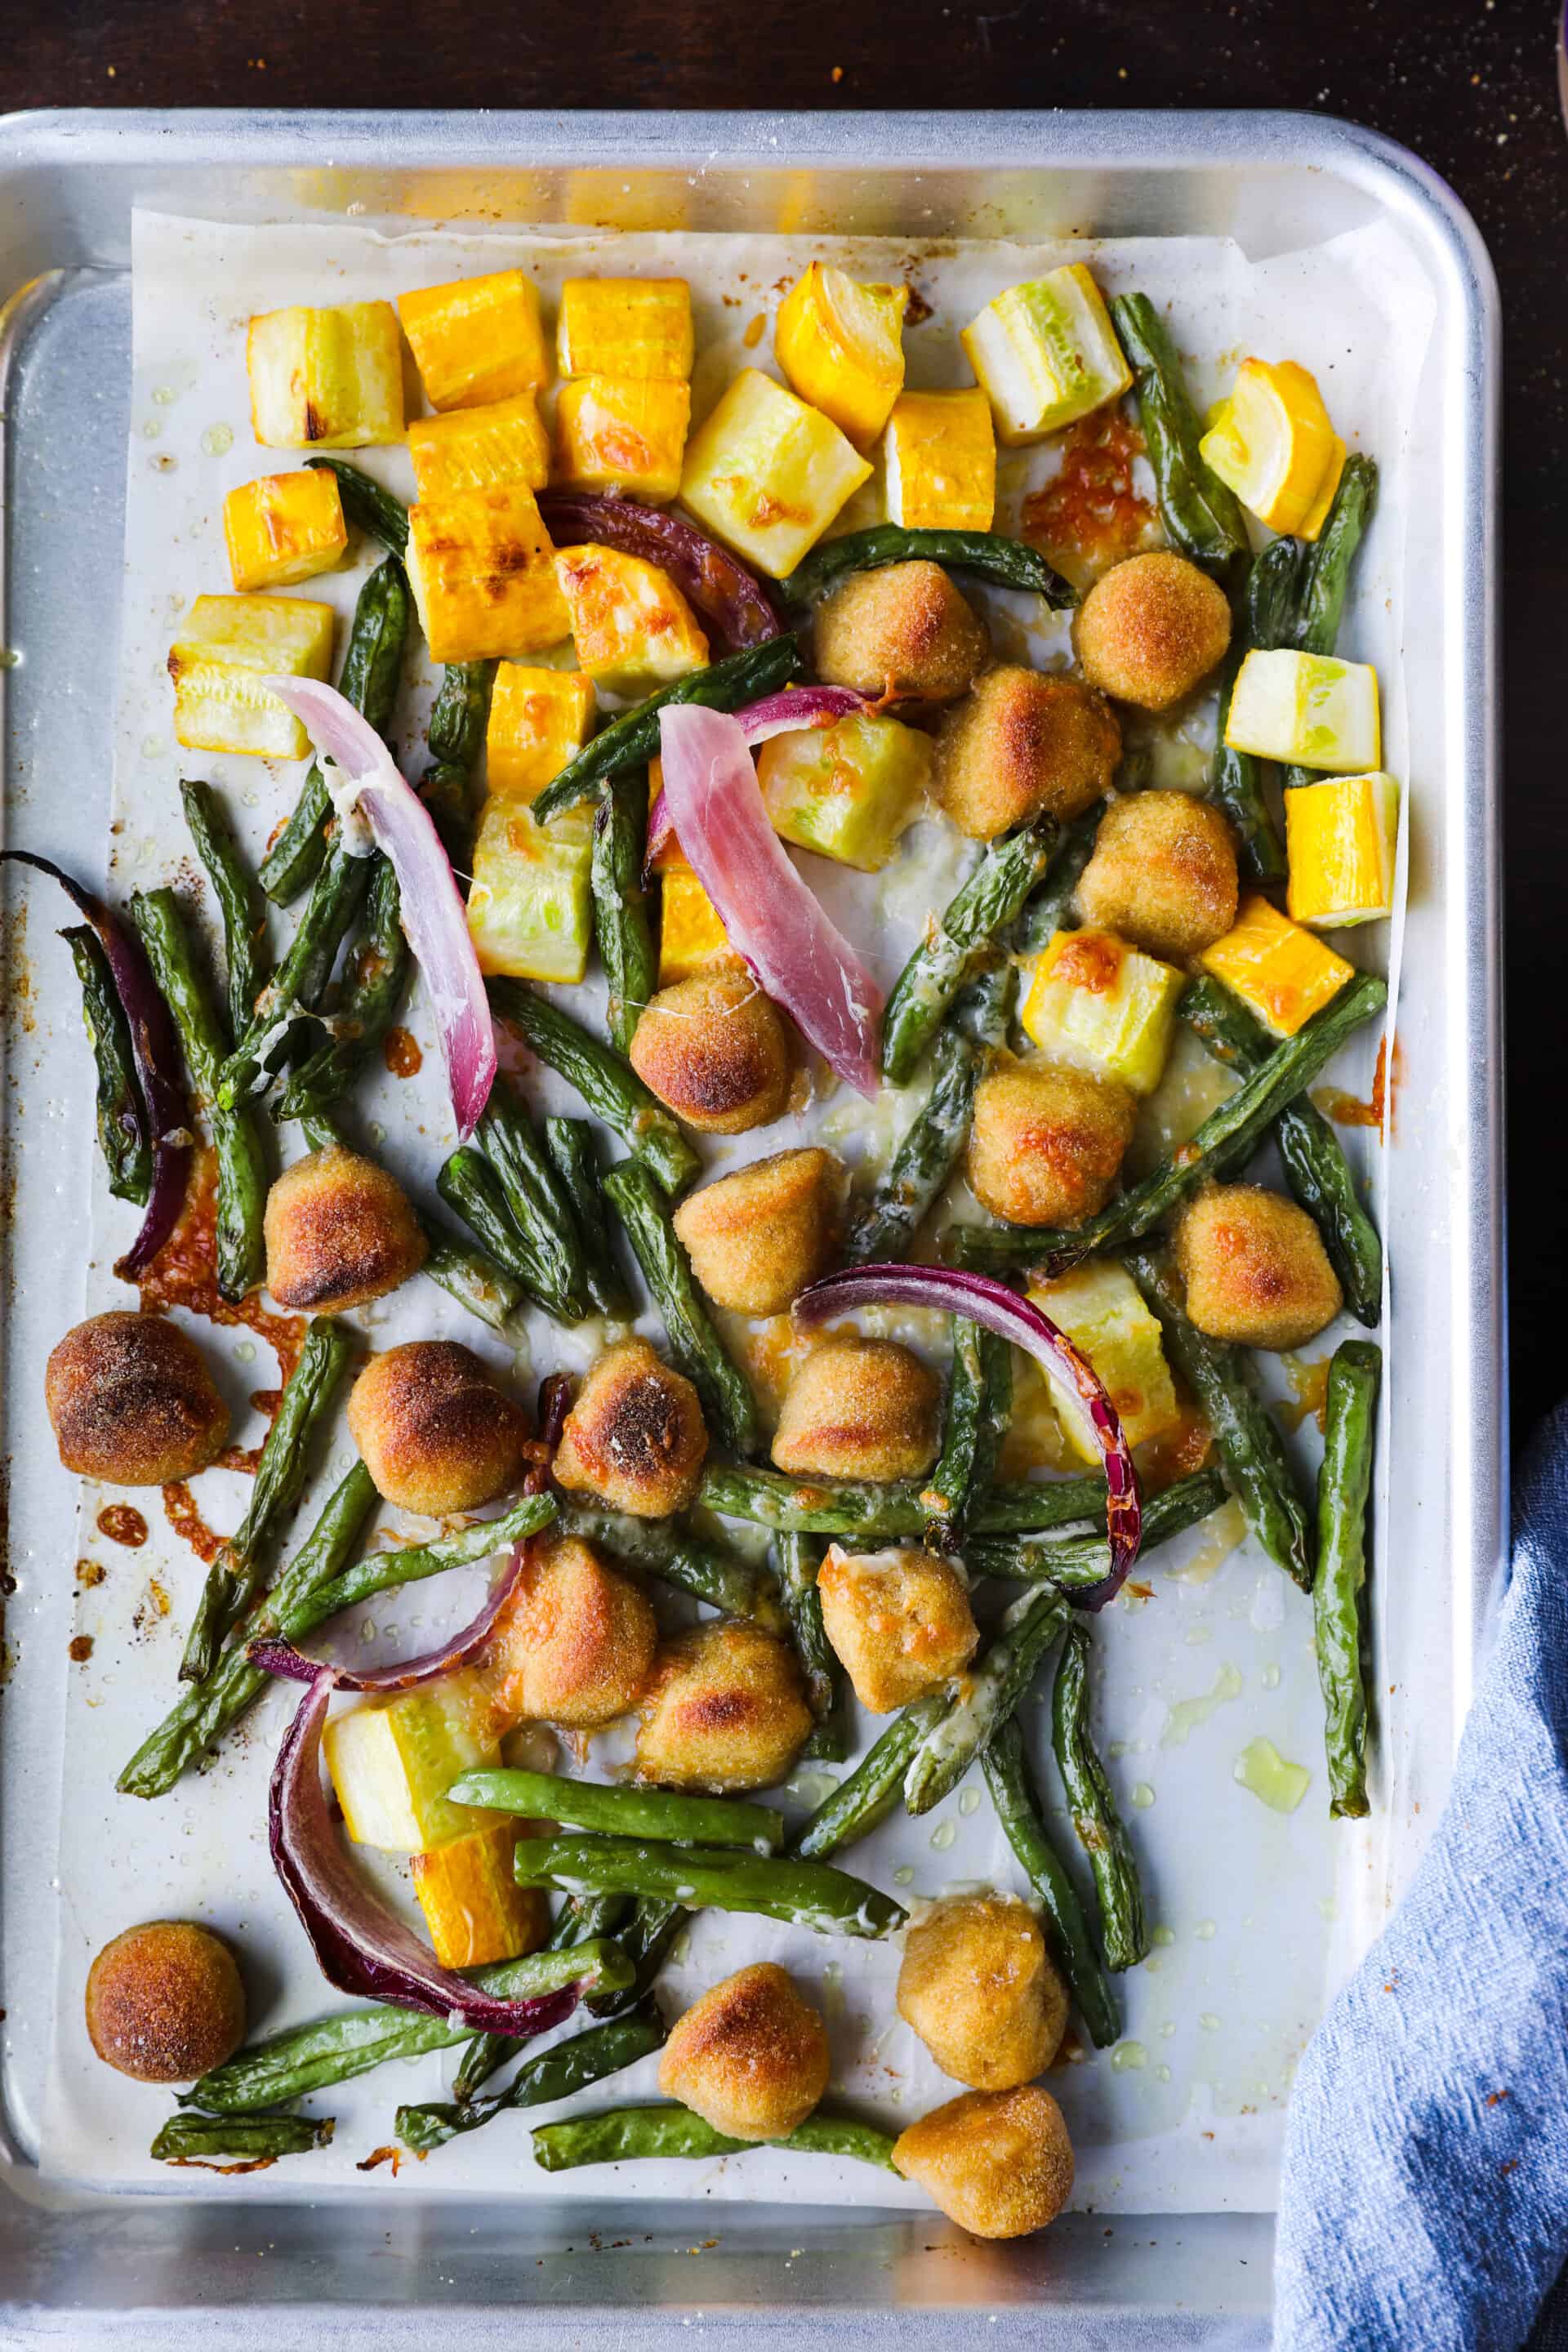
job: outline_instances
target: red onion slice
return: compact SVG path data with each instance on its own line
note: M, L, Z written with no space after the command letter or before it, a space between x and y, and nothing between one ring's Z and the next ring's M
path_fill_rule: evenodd
M844 1080L869 1099L879 1091L878 1030L882 1000L870 976L794 867L770 823L742 726L734 716L690 705L666 706L659 714L665 793L684 853L722 921L729 939L767 994L790 1013L806 1038Z
M621 497L546 490L537 499L542 516L554 543L596 542L641 558L666 571L729 653L761 645L783 633L783 623L764 588L744 566L682 517Z
M339 772L326 778L341 819L362 799L376 842L391 862L400 886L401 920L432 1003L461 1141L467 1142L488 1100L497 1067L492 1023L460 890L427 808L402 776L380 736L340 693L321 682L296 677L269 677L266 682L306 728L318 754Z
M753 748L779 734L832 726L847 716L873 707L870 698L853 688L835 687L790 688L755 702L734 714L745 731L747 744ZM661 789L650 808L644 872L645 887L658 869L660 856L672 842L679 848L666 795Z
M1103 1459L1108 1484L1108 1528L1111 1571L1100 1584L1068 1594L1075 1605L1099 1611L1119 1590L1137 1556L1142 1536L1142 1499L1132 1454L1108 1391L1083 1355L1037 1307L996 1280L955 1269L901 1264L874 1264L824 1277L798 1296L792 1309L796 1318L809 1325L859 1307L887 1304L937 1308L963 1316L1000 1335L1030 1355L1048 1375L1056 1402Z
M478 1616L437 1648L407 1660L358 1673L340 1668L328 1668L326 1662L311 1659L281 1637L265 1637L247 1645L249 1662L274 1676L308 1684L325 1669L334 1672L337 1687L348 1692L371 1693L401 1690L425 1684L472 1663L485 1648L502 1612L517 1590L525 1559L525 1545L515 1545L510 1563Z
M54 879L90 923L102 945L126 1020L135 1069L151 1127L153 1179L142 1226L129 1251L115 1264L120 1278L133 1281L149 1266L177 1222L184 1202L190 1158L191 1114L181 1077L182 1059L172 1021L138 939L103 902L53 861L22 850L0 851L0 862L19 862Z
M328 1981L346 1993L405 2006L460 2023L468 2029L526 2041L552 2029L571 2015L586 1986L584 1981L523 2001L487 1995L461 1976L441 1967L415 1934L384 1905L354 1868L331 1816L320 1773L321 1734L338 1675L336 1668L319 1669L281 1744L270 1784L268 1830L272 1859Z

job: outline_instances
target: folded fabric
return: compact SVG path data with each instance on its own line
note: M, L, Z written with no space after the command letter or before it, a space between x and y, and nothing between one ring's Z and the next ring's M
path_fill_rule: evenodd
M1276 2262L1276 2352L1513 2352L1528 2336L1542 2298L1568 2256L1568 1402L1537 1436L1517 1486L1510 1585L1459 1750L1450 1801L1396 1916L1316 2032L1298 2074L1288 2120Z

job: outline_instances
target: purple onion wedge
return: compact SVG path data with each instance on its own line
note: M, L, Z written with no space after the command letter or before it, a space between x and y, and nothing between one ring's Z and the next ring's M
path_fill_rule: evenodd
M798 1295L792 1308L796 1320L809 1326L849 1310L874 1305L903 1305L959 1314L1006 1339L1031 1356L1047 1375L1058 1407L1101 1454L1107 1478L1110 1571L1099 1584L1068 1594L1074 1604L1097 1611L1116 1594L1136 1558L1142 1537L1142 1497L1131 1452L1110 1395L1087 1360L1039 1308L998 1281L952 1268L900 1264L874 1264L826 1276Z
M355 1870L331 1816L320 1772L321 1734L339 1673L330 1665L317 1672L280 1746L270 1786L268 1829L272 1859L328 1981L345 1993L416 2009L479 2031L523 2042L552 2029L570 2016L585 1989L585 1980L530 2000L509 2000L485 1993L463 1977L440 1966L428 1948L384 1905Z

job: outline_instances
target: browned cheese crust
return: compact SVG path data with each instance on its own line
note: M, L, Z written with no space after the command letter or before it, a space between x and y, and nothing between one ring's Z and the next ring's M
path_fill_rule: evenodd
M944 715L936 739L933 793L952 822L972 839L987 840L1046 814L1066 823L1108 792L1122 749L1120 722L1101 695L1077 680L1021 667L1001 666L984 675L971 694Z
M696 1496L709 1444L697 1392L690 1381L662 1361L647 1341L634 1338L612 1347L595 1361L566 1417L553 1465L555 1482L569 1491L590 1493L614 1508L646 1517L660 1517L687 1507Z
M765 1962L746 1967L707 1991L674 2025L660 2060L659 2090L692 2109L718 2131L746 2141L784 2137L807 2117L827 2089L831 2064L827 2037L822 2018L802 1997L784 1968Z
M1065 1065L998 1061L976 1087L967 1159L968 1181L981 1204L997 1218L1026 1226L1075 1226L1104 1206L1136 1125L1137 1107L1131 1091L1118 1082Z
M814 1727L796 1662L787 1646L743 1620L705 1622L671 1641L660 1657L645 1705L637 1746L637 1765L643 1779L663 1786L722 1793L770 1787L784 1780Z
M943 570L934 563L919 560L852 575L824 600L815 618L815 652L817 675L824 683L847 686L875 697L889 692L935 702L947 701L968 689L991 656L985 626Z
M488 1654L500 1715L581 1729L597 1728L629 1712L639 1701L652 1671L658 1636L654 1613L645 1595L626 1577L602 1562L587 1544L567 1537L530 1546L518 1586L494 1636Z
M906 1931L896 2006L945 2074L978 2090L1006 2091L1031 2081L1049 2064L1060 2044L1068 2014L1068 1992L1049 1957L1038 1921L1023 1904L994 1896L967 1896L937 1904Z
M727 961L655 993L639 1018L628 1055L642 1081L680 1118L698 1131L733 1134L773 1123L787 1109L795 1067L790 1034L779 1013L742 963Z
M1174 1234L1175 1258L1186 1286L1186 1312L1192 1322L1212 1338L1269 1349L1295 1349L1320 1333L1341 1309L1343 1295L1314 1221L1294 1202L1263 1186L1216 1185L1200 1194L1183 1213Z
M827 1640L847 1673L859 1703L874 1713L887 1714L942 1686L968 1664L979 1643L966 1584L950 1561L914 1546L858 1555L833 1544L818 1571L817 1588Z
M246 1997L234 1956L226 1944L205 1927L184 1921L156 1921L125 1930L103 1948L91 1965L86 1989L85 2011L88 2033L98 2056L122 2074L146 2083L186 2083L227 2060L245 2038Z
M1215 581L1180 555L1163 551L1135 556L1112 567L1092 586L1079 611L1075 634L1079 656L1087 680L1116 699L1158 712L1192 694L1223 659L1230 642L1231 616L1227 597Z
M211 1461L227 1439L230 1417L198 1347L182 1328L160 1317L117 1310L89 1318L66 1333L49 1355L46 1374L46 1403L65 1468L117 1485L154 1486L188 1479Z
M1148 790L1119 799L1109 808L1097 831L1094 851L1078 884L1078 909L1088 923L1112 931L1156 957L1177 960L1199 953L1234 928L1238 902L1237 860L1229 827L1218 807L1182 792Z
M834 1153L819 1149L804 1149L773 1155L698 1189L679 1205L673 1221L700 1285L718 1305L742 1314L765 1317L784 1311L800 1290L829 1268L834 1255L846 1192L845 1171Z
M351 1391L347 1410L349 1426L379 1493L400 1507L433 1517L474 1507L503 1492L517 1480L528 1432L524 1412L498 1388L481 1360L467 1348L450 1341L419 1341L404 1344L373 1359Z
M812 1349L795 1372L784 1398L773 1446L773 1461L779 1469L797 1475L886 1481L922 1475L937 1459L940 1383L936 1375L906 1348L890 1341L835 1335Z
M892 2160L904 2177L918 2183L949 2219L978 2237L1001 2240L1026 2234L1047 2226L1064 2207L1072 2187L1074 2165L1067 2126L1055 2099L1037 2085L999 2092L968 2091L910 2126L895 2143Z
M335 1144L289 1166L272 1185L266 1205L267 1287L278 1305L298 1312L333 1312L359 1307L395 1290L425 1263L428 1244L400 1186L384 1170Z

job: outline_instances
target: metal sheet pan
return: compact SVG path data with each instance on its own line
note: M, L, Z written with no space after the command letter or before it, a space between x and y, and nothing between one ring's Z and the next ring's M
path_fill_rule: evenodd
M1386 1893L1396 1893L1442 1795L1503 1541L1506 1444L1500 1273L1493 596L1495 300L1484 252L1449 194L1401 150L1324 119L1258 116L429 118L84 115L19 119L0 131L0 287L31 287L5 313L7 643L6 837L100 858L125 426L129 307L123 277L132 203L245 219L370 216L620 226L796 226L938 235L1230 233L1263 255L1382 215L1394 224L1437 299L1438 321L1411 445L1389 459L1415 470L1420 521L1406 549L1413 774L1422 812L1401 1017L1405 1065L1389 1173L1402 1380L1393 1402L1393 1517L1411 1559L1379 1626L1393 1683L1383 1729L1391 1792ZM977 2330L996 2306L1257 2312L1267 2300L1267 2223L1223 2216L1108 2231L1080 2216L1034 2247L983 2250L934 2224L739 2217L693 2271L667 2257L712 2233L701 2210L597 2214L598 2242L632 2241L585 2273L565 2213L418 2207L416 2180L330 2221L303 2208L63 2206L26 2168L47 2027L36 1990L47 1983L59 1656L69 1625L68 1569L47 1533L69 1524L70 1486L51 1465L35 1368L80 1300L88 1172L64 1139L81 1130L85 1075L42 1008L11 987L13 1055L26 1041L27 1098L7 1084L7 1441L14 1461L13 1674L0 1714L0 1951L8 2013L5 2105L16 2196L0 2200L0 2276L19 2305L158 2308L160 2341L234 2290L229 2249L268 2252L268 2297L360 2308L416 2301L513 2304L522 2289L629 2333L728 2305L856 2314L862 2333L895 2306L969 2308ZM1426 1704L1397 1705L1401 1678Z

